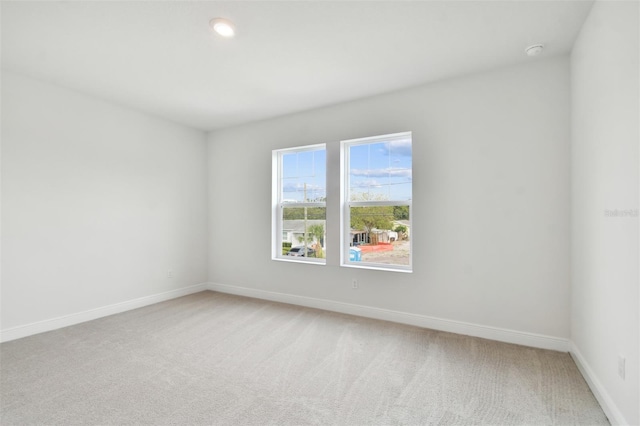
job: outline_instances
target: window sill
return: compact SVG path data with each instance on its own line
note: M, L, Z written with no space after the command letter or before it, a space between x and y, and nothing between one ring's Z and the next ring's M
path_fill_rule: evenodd
M301 258L288 258L276 257L272 257L272 260L290 263L312 264L315 265L326 265L326 260L322 259L323 260L312 260Z
M384 265L376 264L361 264L347 263L343 263L339 266L343 267L359 269L375 270L391 272L409 273L413 273L413 270L409 267L393 267Z

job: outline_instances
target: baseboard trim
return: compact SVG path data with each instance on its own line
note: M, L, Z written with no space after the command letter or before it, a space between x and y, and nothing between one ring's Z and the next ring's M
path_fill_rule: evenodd
M626 420L593 371L590 367L573 341L570 341L570 354L595 397L612 425L626 425L630 424Z
M406 324L426 328L483 338L526 346L565 352L569 352L569 343L567 339L475 324L397 311L303 296L275 292L217 283L210 283L206 286L209 290L279 302L303 306L348 314Z
M0 331L0 342L5 342L41 333L77 324L107 316L131 310L157 303L191 294L207 290L207 283L203 283L153 295L143 297L102 307L46 320L36 322Z

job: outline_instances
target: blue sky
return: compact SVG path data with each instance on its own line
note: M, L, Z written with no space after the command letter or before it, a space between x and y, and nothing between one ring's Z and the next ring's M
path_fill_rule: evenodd
M411 140L407 138L390 141L351 146L349 154L350 162L349 174L350 180L350 191L352 200L358 200L362 198L362 194L368 194L368 200L410 200L412 193L412 161Z
M283 155L282 165L283 177L283 200L288 200L301 202L304 201L304 189L306 183L306 201L312 201L326 197L326 152L323 148L322 150L296 152Z
M362 199L363 194L368 194L368 199L377 200L411 200L412 162L411 139L407 138L349 146L350 165L349 172L352 199ZM294 201L304 201L304 189L306 184L306 201L312 201L326 197L326 150L321 150L285 153L282 160L283 184L283 200Z

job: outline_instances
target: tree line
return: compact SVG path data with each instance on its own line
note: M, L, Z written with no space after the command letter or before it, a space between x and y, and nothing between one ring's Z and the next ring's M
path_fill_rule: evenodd
M351 229L363 231L367 233L370 239L372 229L387 230L393 230L401 234L405 234L407 230L406 226L400 225L394 226L393 221L409 220L409 206L405 205L399 206L376 206L352 207L350 218L350 222ZM283 214L283 220L305 220L305 208L285 208ZM306 210L306 220L326 220L326 207L308 207ZM324 233L324 225L312 225L309 230L314 227L313 232L307 233L311 239L316 238L318 242Z

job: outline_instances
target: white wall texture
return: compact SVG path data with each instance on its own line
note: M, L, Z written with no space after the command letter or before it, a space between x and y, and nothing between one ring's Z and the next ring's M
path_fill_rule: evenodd
M207 142L204 133L7 71L2 73L2 272L0 330L5 330L210 281L253 289L328 300L569 339L611 408L616 423L640 424L638 217L606 217L605 210L639 209L638 2L596 2L570 57L536 58L528 64L448 80L413 89L210 133ZM339 267L339 140L412 130L414 141L414 273L408 274ZM271 150L316 143L328 143L328 261L326 266L271 261ZM627 358L626 381L617 376L617 355ZM359 279L360 289L351 289L351 278Z
M639 204L639 94L639 2L596 2L578 37L571 56L572 102L572 293L571 340L603 393L613 404L613 423L640 424L639 364L640 360L639 343L639 233L637 216L607 216L606 211L638 210ZM626 380L618 376L618 354L626 357Z
M2 72L2 309L1 326L4 330L205 282L207 278L206 254L207 242L206 138L204 133L9 72ZM174 278L168 278L167 269L174 269Z
M212 282L343 302L564 338L569 338L570 323L569 180L570 101L569 58L534 59L528 64L450 80L417 88L211 133L209 137L209 278ZM399 132L413 131L414 169L413 226L414 272L410 274L339 267L339 140ZM328 185L327 266L271 261L271 150L316 143L328 143ZM351 289L351 278L359 278L360 289Z

